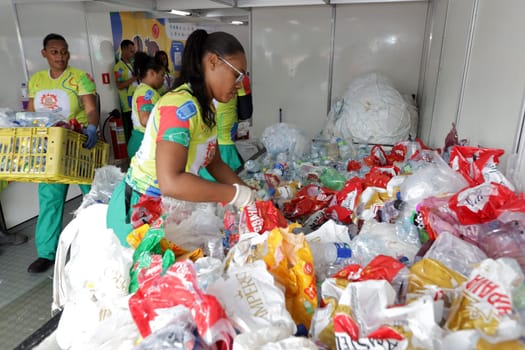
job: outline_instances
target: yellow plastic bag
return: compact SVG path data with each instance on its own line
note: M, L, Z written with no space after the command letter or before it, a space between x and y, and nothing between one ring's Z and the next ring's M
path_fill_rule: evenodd
M264 260L270 273L272 274L278 283L285 287L285 293L287 309L296 323L304 325L308 330L309 328L313 314L318 305L317 289L313 264L313 258L307 242L302 234L292 234L293 228L301 226L297 224L292 224L287 228L276 228L270 232L268 240L268 253L265 255Z

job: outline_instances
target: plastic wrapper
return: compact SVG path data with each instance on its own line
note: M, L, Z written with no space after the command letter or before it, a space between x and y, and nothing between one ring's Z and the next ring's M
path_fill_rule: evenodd
M488 259L484 260L471 274L463 289L460 298L454 303L445 326L449 330L453 331L462 330L476 330L480 337L493 344L517 339L521 334L521 327L512 304L512 293L523 281L523 274L515 260L503 258L498 260Z
M323 185L324 186L332 190L336 190L338 191L342 189L347 179L336 170L332 168L325 168L322 173L320 177L320 180Z
M439 320L444 321L447 319L449 310L451 306L459 297L461 293L459 287L465 282L467 278L459 273L449 268L440 262L429 258L424 258L410 267L409 271L407 293L407 301L410 302L419 298L424 295L428 295L437 303L443 306L443 312L438 317Z
M219 240L223 238L223 219L216 216L216 205L209 203L198 203L194 205L190 215L185 212L171 211L165 219L164 228L166 237L169 241L173 242L179 246L189 250L201 249L207 247L207 243L211 240Z
M295 198L290 201L283 204L283 213L286 218L290 220L304 220L317 211L326 208L330 204L336 193L337 192L314 184L309 184L301 189L297 194Z
M144 338L151 334L151 322L155 320L158 315L157 310L181 305L190 309L199 334L208 346L215 345L230 348L235 335L235 331L218 300L213 296L205 293L198 287L195 270L191 261L187 260L178 262L167 268L160 266L158 259L146 270L142 271L138 278L140 286L136 293L129 299L130 311L141 334ZM164 274L160 274L162 270L166 270Z
M513 191L515 190L514 186L506 178L497 167L500 158L504 153L504 149L492 149L467 146L455 146L451 148L450 157L450 164L452 168L460 173L468 181L470 186L478 185L487 182L497 183L506 186Z
M261 140L264 145L266 150L269 154L276 155L280 153L286 153L300 157L307 153L310 148L310 140L303 134L301 130L285 123L278 123L268 127L262 132Z
M457 193L450 198L449 203L450 209L454 211L460 223L465 225L483 223L496 219L501 209L508 203L516 199L517 195L507 187L503 185L495 183L483 183L476 186L467 188Z
M325 243L334 242L351 243L351 233L347 225L340 225L336 223L332 220L329 220L316 230L306 235L305 237L308 242L316 242Z
M431 152L432 162L423 162L419 161L421 167L414 170L413 174L406 179L401 185L400 189L401 195L401 199L409 204L412 209L422 200L427 197L447 194L451 193L455 193L468 186L467 182L462 176L451 169L436 152Z
M239 232L241 235L248 232L264 233L264 232L272 230L279 227L284 228L288 226L287 222L283 215L275 205L270 201L256 201L256 202L243 208L241 212L239 227Z
M447 232L442 232L438 237L424 256L426 258L434 259L442 263L449 268L458 272L468 277L472 271L479 263L487 258L487 255L480 249L476 246L465 241Z
M149 268L154 258L162 257L163 263L166 268L172 265L176 258L179 260L188 259L195 260L203 256L202 249L199 248L192 251L189 251L178 246L165 238L163 226L163 221L159 218L151 227L145 225L138 228L128 235L127 240L130 245L136 248L133 254L133 262L130 271L130 277L129 292L134 293L139 287L138 277L142 270Z
M95 169L95 173L92 185L89 193L84 196L81 204L76 213L85 208L95 203L100 203L107 204L116 186L122 181L124 174L118 167L112 165L108 165L103 167Z
M235 338L233 348L235 350L317 350L318 348L313 342L306 338L302 337L294 337L290 334L288 329L273 326L259 329L253 332L244 333L240 334Z
M312 254L306 241L303 234L296 234L292 233L295 225L293 224L286 229L282 229L276 228L271 231L268 237L268 252L264 257L268 270L274 277L277 282L285 288L286 304L288 310L297 324L302 324L307 330L310 326L311 318L318 304L318 298Z
M396 226L392 224L380 223L366 222L361 229L360 233L352 240L351 247L353 254L353 260L362 265L367 265L376 256L380 254L390 256L396 259L406 258L409 262L413 262L416 254L420 248L420 244L414 244L405 241L396 234Z
M253 332L266 327L275 327L288 330L288 335L296 333L296 326L286 307L284 292L275 285L273 276L267 271L264 261L258 260L252 263L243 266L231 265L225 276L220 278L209 286L208 292L216 297L224 307L229 318L233 323L236 329L242 333L247 332Z
M140 198L138 202L132 207L131 222L134 229L135 229L145 224L151 224L161 217L162 213L161 198L159 197L143 194Z
M198 350L210 350L213 348L206 345L199 336L191 314L188 308L179 305L172 308L157 311L160 319L162 314L166 314L167 321L165 325L155 330L138 345L133 350L183 350L187 349Z
M512 222L498 224L493 230L481 232L478 237L478 245L490 258L495 259L503 257L514 258L518 263L523 271L525 271L525 227L518 221L510 221Z

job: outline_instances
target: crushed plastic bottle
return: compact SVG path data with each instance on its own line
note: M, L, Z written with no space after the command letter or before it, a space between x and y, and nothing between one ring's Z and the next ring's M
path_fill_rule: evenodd
M332 273L345 266L349 263L352 256L352 251L349 244L336 242L323 243L317 242L309 242L310 247L314 261L314 265L318 279L322 280L329 276L329 273Z

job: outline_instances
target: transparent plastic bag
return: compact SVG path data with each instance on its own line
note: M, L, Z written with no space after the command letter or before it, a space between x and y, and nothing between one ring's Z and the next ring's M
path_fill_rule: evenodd
M81 204L76 213L92 204L99 203L107 204L116 186L122 181L124 174L118 167L112 165L108 165L103 167L96 169L94 179L89 193L84 196Z
M304 135L302 131L286 123L278 123L268 127L263 131L261 139L268 153L274 155L281 153L286 153L300 157L307 153L310 149L310 140Z
M427 252L424 257L434 259L440 261L446 266L454 270L459 272L465 276L469 276L471 271L475 268L477 264L487 258L487 255L477 247L447 232L440 233L435 241Z

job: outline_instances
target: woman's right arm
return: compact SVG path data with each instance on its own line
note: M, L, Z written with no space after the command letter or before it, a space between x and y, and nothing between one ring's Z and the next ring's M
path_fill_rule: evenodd
M196 202L230 202L234 197L236 193L236 188L232 185L218 183L205 180L191 173L185 171L188 153L187 148L182 145L175 142L161 140L157 142L156 155L156 170L159 187L162 194L181 200Z

